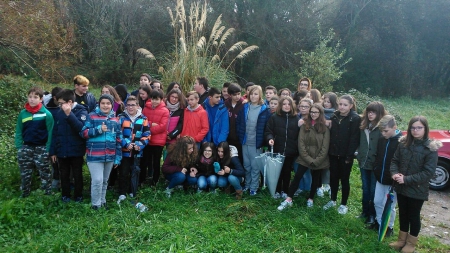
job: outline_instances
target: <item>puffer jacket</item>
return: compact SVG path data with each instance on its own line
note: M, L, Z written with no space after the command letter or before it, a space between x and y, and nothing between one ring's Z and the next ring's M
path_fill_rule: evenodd
M358 153L356 157L358 161L360 168L368 170L372 170L376 159L376 155L378 139L382 136L377 126L370 131L368 129L360 130L360 141L358 149Z
M265 130L265 134L266 142L272 139L274 140L274 152L282 154L286 156L294 157L298 156L299 152L298 147L298 136L300 128L299 129L298 124L297 115L289 115L289 113L282 112L282 116L275 113L270 117L267 123Z
M108 115L107 115L102 112L98 106L94 111L89 114L84 126L80 132L80 136L87 140L86 145L87 162L114 162L117 166L120 162L122 157L121 146L122 134L119 119L113 115L116 115L112 109ZM103 132L102 129L102 124L105 123L109 131Z
M256 132L256 147L257 149L261 148L264 144L264 133L265 127L270 116L270 109L263 103L260 110L257 121ZM243 146L246 142L247 135L246 132L246 121L250 105L248 102L243 107L241 111L240 111L236 120L236 131L240 141Z
M348 161L354 160L354 154L357 149L359 145L360 135L360 130L359 128L361 119L359 115L352 109L348 114L348 115L340 119L340 112L336 111L331 118L332 124L330 131L330 140L329 155L344 157Z
M176 137L181 133L183 125L184 117L184 109L179 109L175 111L172 111L174 112L169 111L169 117L167 127L167 135L172 140L166 140L167 143L173 143L176 141Z
M185 108L184 115L183 126L181 136L190 136L196 141L194 142L200 143L205 137L209 130L209 125L207 112L203 108L202 106L198 105L194 110L189 107Z
M138 157L142 157L143 150L148 143L151 138L151 132L150 132L147 118L141 113L140 108L134 117L130 116L127 111L125 111L119 115L119 117L122 133L122 157L131 157L135 155ZM134 149L130 151L128 147L131 142L139 146L140 150L136 153Z
M86 149L86 140L80 137L79 133L85 124L88 117L87 109L83 106L75 103L69 115L67 116L63 110L59 110L54 116L54 126L52 136L52 143L50 149L49 155L55 155L62 158L71 157L81 157L85 155Z
M391 162L390 171L391 176L400 173L404 175L404 183L402 184L395 183L395 191L399 194L412 198L422 200L428 200L429 190L429 180L434 176L438 160L438 155L437 151L442 145L441 141L428 139L426 140L416 140L408 147L405 146L406 140L406 136L404 136L399 139L399 145Z
M166 107L165 103L162 100L159 105L154 108L153 107L150 99L148 99L142 112L147 118L149 127L150 127L151 137L148 143L149 146L163 146L166 144L167 136L167 127L169 116L169 111ZM156 123L159 125L152 126L152 123Z
M384 185L392 185L393 181L390 174L390 169L391 161L397 149L398 145L398 141L402 135L401 131L397 130L394 136L388 139L381 137L378 140L377 144L376 159L374 165L374 170L373 168L374 175L378 182Z
M306 131L306 126L302 125L300 129L298 140L298 148L300 154L296 161L298 163L313 170L325 169L329 167L329 158L328 153L330 138L330 132L327 127L325 133L318 133L314 127L311 127L309 131Z
M236 122L238 114L241 110L243 108L244 104L242 104L243 100L243 98L241 98L235 105L233 108L232 104L232 100L230 99L226 100L224 103L228 110L229 124L229 134L227 139L229 143L239 143L239 138L236 131Z
M213 106L218 108L213 108L209 103L209 97L204 101L203 106L208 114L209 126L209 130L204 139L203 142L213 142L216 146L220 143L227 140L229 132L229 125L228 110L221 100L217 105ZM216 110L214 118L209 118L213 113L214 109Z

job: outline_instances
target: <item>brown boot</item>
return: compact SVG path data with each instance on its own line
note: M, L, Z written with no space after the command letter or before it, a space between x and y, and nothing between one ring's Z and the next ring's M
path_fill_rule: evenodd
M410 236L412 235L408 234L406 242L406 245L402 248L401 252L404 253L413 253L415 251L415 247L417 243L418 239L418 237Z
M408 233L403 231L399 231L398 240L389 244L390 247L396 249L394 250L399 250L403 248L404 247L406 243L406 239L408 235Z
M243 191L241 190L236 190L236 200L241 200L242 199Z

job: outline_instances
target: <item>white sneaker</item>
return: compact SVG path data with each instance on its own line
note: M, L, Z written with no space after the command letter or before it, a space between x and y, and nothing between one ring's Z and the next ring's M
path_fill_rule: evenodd
M327 204L323 206L323 209L326 210L332 207L335 207L336 205L336 201L332 201L330 200Z
M347 213L348 211L348 207L344 205L340 205L338 209L338 213L343 215Z
M121 202L126 199L126 196L124 195L120 195L117 201L117 203L119 206Z
M323 188L322 186L324 192L329 192L330 190L330 185L328 184L323 184Z
M302 190L301 189L297 189L295 193L294 192L294 196L297 196L302 193Z
M165 193L167 198L171 198L171 196L173 189L165 188L167 189L163 192Z
M289 202L285 200L286 201L283 201L277 209L280 211L284 210L286 207L291 207L293 205L292 201Z
M317 193L316 193L318 197L323 197L324 195L324 193L322 187L321 188L317 188Z
M282 191L281 194L281 198L285 199L289 196L287 194Z
M308 199L307 202L307 206L308 208L312 208L313 206L313 200Z
M280 193L276 192L273 197L274 199L278 199L282 197L281 196Z

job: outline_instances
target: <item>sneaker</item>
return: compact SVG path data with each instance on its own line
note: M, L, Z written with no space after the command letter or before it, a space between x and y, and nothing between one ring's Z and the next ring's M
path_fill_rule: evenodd
M92 209L97 211L100 207L101 206L92 205L91 208Z
M330 200L327 204L323 206L323 209L326 210L332 207L335 207L336 205L336 201L332 201Z
M317 193L316 193L318 197L324 197L324 193L322 187L317 189Z
M253 196L257 195L257 191L250 190L250 196Z
M394 233L393 228L388 227L387 231L386 232L385 237L391 237Z
M301 194L302 192L302 190L301 189L297 189L295 193L294 192L294 196L297 196Z
M62 198L62 202L65 203L69 203L71 201L70 197L64 196Z
M163 192L165 193L167 198L170 198L172 193L173 189L165 188L167 189Z
M101 206L102 207L106 208L105 209L105 210L109 210L109 206L108 208L106 201L105 203L102 203Z
M377 231L379 230L379 224L376 220L374 223L370 224L369 224L364 228Z
M324 191L322 192L330 192L330 185L328 184L323 184L322 190Z
M126 196L124 195L120 195L117 201L117 203L119 206L121 202L126 199Z
M289 196L287 194L282 191L281 194L281 198L285 199Z
M345 205L340 205L338 209L338 213L343 215L347 213L348 211L348 207Z
M130 193L129 196L130 198L134 198L134 194L132 193Z
M282 197L281 196L280 193L276 192L273 197L274 199L278 199Z
M309 208L313 207L313 200L309 199L307 201L307 207Z
M286 207L291 207L293 205L292 201L289 202L285 200L286 201L281 202L281 203L278 207L277 209L280 211L284 210Z
M76 203L82 203L83 201L83 197L76 197L75 200Z
M244 192L242 193L248 193L249 189L250 188L244 187L242 191Z

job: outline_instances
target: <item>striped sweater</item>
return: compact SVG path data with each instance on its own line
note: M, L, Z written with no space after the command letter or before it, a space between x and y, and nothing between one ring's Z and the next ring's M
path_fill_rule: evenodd
M15 144L16 148L20 149L23 145L38 146L46 146L48 152L50 148L51 142L51 135L53 128L54 122L53 117L49 111L43 106L38 112L33 114L25 109L24 109L19 113L16 126L15 140Z
M94 111L90 113L88 118L85 123L85 124L80 133L83 138L87 140L86 145L86 152L87 162L114 162L114 164L120 164L122 156L121 146L122 134L119 119L114 116L114 112L112 109L108 115L102 113L98 105ZM104 132L102 130L102 126L103 122L107 126L108 130Z
M131 157L132 154L127 148L130 143L134 143L140 147L140 150L137 156L140 157L142 156L142 152L144 148L148 143L151 136L147 118L142 114L140 109L134 117L132 117L125 111L119 115L120 119L120 123L122 132L122 157Z

